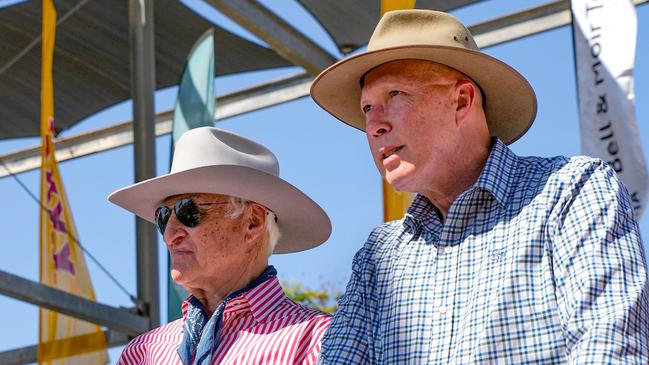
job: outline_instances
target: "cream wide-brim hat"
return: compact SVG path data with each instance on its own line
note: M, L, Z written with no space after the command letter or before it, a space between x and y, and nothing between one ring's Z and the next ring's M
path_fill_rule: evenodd
M510 66L490 56L481 53L468 29L456 18L446 13L429 10L399 10L386 13L379 22L368 44L367 51L346 58L332 65L323 71L316 77L311 86L311 96L317 104L338 119L365 132L365 118L360 109L361 78L373 68L392 61L409 59L428 60L448 66L465 74L478 84L485 98L485 113L491 135L499 138L505 143L510 144L522 136L530 127L536 115L537 103L535 94L531 86L525 78Z
M302 251L315 247L327 240L331 232L331 223L327 215L321 207L300 190L279 177L279 162L272 152L262 145L233 133L212 127L202 127L189 130L183 134L176 144L170 173L143 181L116 191L109 196L108 200L150 222L154 222L155 211L167 197L188 193L212 193L238 197L261 204L271 210L276 214L281 237L273 253L286 253Z

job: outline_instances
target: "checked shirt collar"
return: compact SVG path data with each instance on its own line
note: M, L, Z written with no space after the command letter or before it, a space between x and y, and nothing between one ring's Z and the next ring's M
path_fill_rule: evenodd
M518 166L519 159L503 142L496 138L492 138L493 145L490 154L482 171L475 184L456 198L455 201L478 190L483 190L491 194L496 201L500 204L501 208L505 208L508 204L511 187L516 177L516 170ZM413 202L404 217L404 225L407 231L412 231L422 228L426 236L434 236L439 237L442 224L438 217L439 210L424 196L417 194Z
M273 311L285 298L277 276L277 270L271 265L256 279L246 287L231 294L222 301L209 319L206 314L201 303L193 296L188 297L182 304L182 312L184 320L183 339L178 349L178 353L184 365L194 364L201 365L211 364L212 357L218 348L224 321L233 315L249 311L257 322L264 322Z

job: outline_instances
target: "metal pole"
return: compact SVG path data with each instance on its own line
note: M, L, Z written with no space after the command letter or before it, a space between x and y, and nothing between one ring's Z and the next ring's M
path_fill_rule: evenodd
M119 309L100 303L95 302L79 296L26 279L0 270L0 294L5 295L55 311L87 321L108 327L129 335L138 335L148 329L148 318L128 312L126 309Z
M336 58L284 20L256 0L207 0L211 5L249 31L270 45L275 52L296 65L303 67L308 73L314 76L327 67L335 62Z
M5 365L13 365L32 364L37 362L37 345L29 346L0 352L0 364ZM130 341L130 337L122 333L109 330L105 330L105 334L108 347L113 347L125 345ZM75 349L81 351L84 349Z
M133 102L135 177L135 181L141 181L155 176L155 135L154 131L155 119L154 111L155 69L154 26L153 0L129 0L129 14L131 57L131 86ZM137 294L139 301L139 307L143 314L149 317L151 327L156 327L160 325L157 237L154 226L140 218L136 218Z
M217 121L251 112L308 96L312 77L305 73L302 73L285 78L261 84L227 94L221 95L216 98L217 109L214 116ZM76 135L57 139L55 143L57 161L61 162L108 150L133 143L133 121L128 121ZM0 155L0 179L9 175L9 171L15 174L39 168L41 163L40 152L40 144L29 148ZM171 133L172 126L173 110L161 111L155 116L156 122L155 131L157 137Z

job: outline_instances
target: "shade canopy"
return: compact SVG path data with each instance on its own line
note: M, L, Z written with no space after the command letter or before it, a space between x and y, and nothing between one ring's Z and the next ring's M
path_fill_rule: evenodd
M73 13L57 27L53 70L55 106L55 125L58 132L69 128L86 117L120 102L131 98L129 12L127 0L110 1L54 0L59 21L73 8ZM40 95L41 43L37 42L28 52L20 54L41 35L41 1L32 0L0 9L0 139L38 136L40 127ZM215 28L215 72L217 76L241 72L289 66L294 65L270 49L247 40L207 21L177 0L154 0L156 89L172 86L179 82L185 59L196 39L210 27ZM329 34L344 55L366 44L380 17L380 0L347 1L343 0L297 0L310 12ZM418 0L415 7L448 11L480 0Z
M381 0L356 0L352 1L344 0L298 0L323 26L337 45L341 53L348 53L366 44L380 18ZM447 11L480 1L481 0L416 0L415 7L419 9L427 9Z
M55 124L58 131L66 129L83 119L114 104L131 98L129 17L128 0L114 1L87 1L57 28L53 70L55 106ZM216 48L215 67L216 75L221 75L293 65L272 51L249 41L210 23L177 0L156 0L154 12L156 76L156 89L172 86L179 82L185 59L196 39L210 27L214 27ZM0 74L0 139L4 139L39 135L40 123L40 94L41 44L39 41L33 48ZM0 71L13 60L35 39L41 35L41 1L34 0L0 9ZM56 0L57 18L62 18L71 8L79 4L79 0Z

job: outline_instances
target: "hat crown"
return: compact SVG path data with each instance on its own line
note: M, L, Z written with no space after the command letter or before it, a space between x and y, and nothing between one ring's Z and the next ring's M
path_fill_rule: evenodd
M399 10L387 12L381 19L372 35L368 44L368 52L393 47L419 45L446 46L464 48L480 51L468 29L456 18L449 14L437 11L415 9L417 10Z
M197 168L211 166L239 166L261 171L274 176L279 176L279 162L273 153L262 145L233 133L212 127L200 127L188 131L183 134L176 144L170 173L176 173Z
M171 173L142 181L113 192L108 198L112 202L151 222L155 222L155 211L164 202L165 198L181 194L201 193L218 194L237 197L254 202L266 207L275 213L281 237L273 253L284 253L301 251L317 246L325 241L331 233L331 222L321 207L300 190L279 177L279 162L272 152L262 145L233 133L211 127L200 127L185 132L178 141L174 152Z

